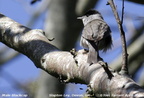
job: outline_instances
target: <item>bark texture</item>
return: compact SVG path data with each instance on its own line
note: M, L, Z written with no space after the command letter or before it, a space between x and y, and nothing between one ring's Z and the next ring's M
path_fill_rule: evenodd
M93 1L85 0L46 0L46 2L49 1L48 7L47 7L46 11L47 11L45 19L44 27L44 31L45 31L47 37L51 38L55 38L54 39L51 43L59 48L59 49L64 50L69 50L76 46L75 45L76 43L83 26L82 25L81 21L77 20L76 18L77 16L81 16L84 12L91 8L93 8L96 4L98 0L91 0ZM38 96L37 98L39 98L39 96L42 96L45 98L49 98L49 94L63 94L64 92L65 84L63 84L58 81L53 77L44 73L45 72L41 72L41 75L38 77L41 78L38 83L40 83L41 84L38 84L40 89L37 91L36 96ZM40 82L46 83L47 86L43 86L45 85ZM44 90L47 92L43 92ZM41 92L43 93L39 93L39 92ZM46 77L44 78L41 77ZM59 89L56 88L61 88ZM51 84L52 83L54 84ZM43 91L40 91L41 90Z
M0 41L7 45L8 46L24 54L32 60L36 66L37 67L42 69L48 73L56 77L65 82L70 82L87 84L89 88L88 91L90 93L92 92L95 96L102 97L100 96L117 97L144 97L144 89L134 82L131 78L127 76L121 75L118 73L109 68L113 76L110 80L108 76L108 75L101 65L101 64L97 63L90 66L86 62L87 58L87 54L84 50L80 50L76 52L75 51L75 55L72 53L64 51L61 51L54 46L50 44L49 40L46 38L43 31L38 29L32 30L26 27L21 25L7 17L3 16L5 15L0 14Z

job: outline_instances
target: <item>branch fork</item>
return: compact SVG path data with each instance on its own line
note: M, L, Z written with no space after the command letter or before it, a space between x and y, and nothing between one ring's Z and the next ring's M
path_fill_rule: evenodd
M126 42L125 33L123 29L122 23L123 23L124 8L124 0L121 2L123 2L122 5L122 16L120 21L120 19L115 5L113 1L114 0L108 0L107 5L111 5L109 6L111 7L117 22L120 33L122 45L122 65L120 73L124 75L129 75L128 68L128 56Z

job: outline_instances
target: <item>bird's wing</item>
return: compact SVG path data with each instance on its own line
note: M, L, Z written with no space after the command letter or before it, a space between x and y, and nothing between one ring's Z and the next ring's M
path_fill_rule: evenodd
M97 19L95 20L94 20L88 23L84 28L82 35L85 39L90 40L96 42L102 39L103 37L104 39L105 33L109 27L108 26L103 20L99 20Z

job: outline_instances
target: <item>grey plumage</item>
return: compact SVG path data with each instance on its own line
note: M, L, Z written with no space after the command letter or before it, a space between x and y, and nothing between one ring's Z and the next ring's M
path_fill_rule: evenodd
M109 49L111 48L112 44L111 32L110 28L107 24L103 19L103 18L99 12L95 10L88 10L90 11L86 12L84 16L78 18L78 19L82 19L84 26L84 27L81 38L80 42L81 46L85 47L84 48L89 50L87 62L90 64L95 63L97 63L100 59L99 55L98 50L103 50L105 52Z

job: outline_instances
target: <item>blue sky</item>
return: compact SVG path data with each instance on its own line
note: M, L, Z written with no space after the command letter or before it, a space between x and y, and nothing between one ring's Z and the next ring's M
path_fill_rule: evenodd
M36 79L40 72L40 69L37 69L33 63L25 56L21 54L21 55L15 58L9 62L5 63L0 73L0 88L5 92L9 93L13 92L14 93L19 91L20 92L19 90L13 89L15 86L14 81L13 83L9 83L9 79L5 78L5 73L6 73L12 76L14 80L24 83L32 79ZM30 0L0 0L0 13L1 13L22 24L25 25L27 24L31 16L31 12L35 11L35 9L42 3L40 2L39 2L34 5L30 5ZM138 20L136 20L136 17L139 16L143 16L144 14L144 6L142 5L129 2L125 2L125 17L123 18L129 17L132 21L135 27L138 27L139 24L144 21ZM106 5L106 0L100 0L99 4L98 5L95 9L99 10L103 16L105 20L109 25L111 27L117 27L117 25L115 19L111 10L110 6ZM121 50L120 45L112 54L111 50L109 53L105 54L101 53L101 55L105 60L105 61L109 62L115 58L121 53ZM43 29L43 25L44 15L41 15L41 16L36 23L32 28L36 28ZM118 29L112 28L111 28L113 33L112 33L114 41L118 39L119 37ZM78 89L81 87L83 88L87 88L82 85L80 85L75 89L69 89L68 88L67 93L74 91L73 92L79 91L79 93L84 92L86 91L84 90L82 91ZM117 8L120 13L121 13L121 0L115 0L116 2ZM20 1L25 2L24 6L25 4L29 9L30 7L30 11L26 10L23 5ZM126 33L126 36L128 37L132 34L126 29L125 29ZM125 26L125 22L123 27L126 28ZM111 57L107 56L111 54ZM129 21L125 21L128 23L129 23ZM9 90L7 89L5 88L9 88ZM68 85L71 86L72 84ZM0 89L0 93L1 93L1 91Z

